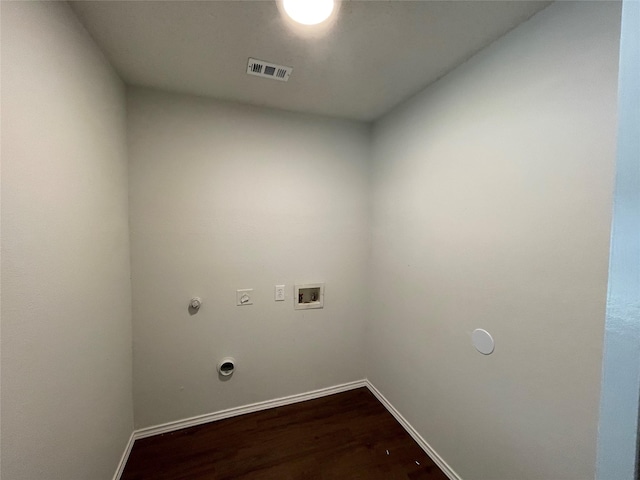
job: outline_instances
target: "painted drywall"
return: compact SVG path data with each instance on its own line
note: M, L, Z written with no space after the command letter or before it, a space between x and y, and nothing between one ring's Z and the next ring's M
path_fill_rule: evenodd
M111 478L133 429L131 329L131 293L129 260L125 94L124 87L65 2L2 2L2 50L1 63L2 125L2 478L8 480L96 480Z
M604 348L602 392L598 438L598 480L637 480L640 473L638 469L638 443L640 403L640 74L640 1L625 1L622 9L619 87L618 140L613 224L612 229L606 327Z
M364 314L367 295L367 266L369 237L368 190L369 127L361 124L242 106L205 99L134 88L128 91L128 114L133 304L135 426L143 427L357 380L364 377ZM293 310L293 284L325 282L324 309ZM226 382L218 378L215 364L226 355L236 358L236 372ZM253 288L253 305L236 307L236 289ZM187 308L193 295L203 299L201 310L193 316ZM286 301L274 302L274 285L286 284Z
M371 322L368 333L368 378L463 479L583 479L594 478L603 332L606 296L616 130L616 102L620 9L618 2L556 2L375 124L373 150L372 280ZM478 327L490 331L496 342L495 352L487 357L473 350L470 333Z

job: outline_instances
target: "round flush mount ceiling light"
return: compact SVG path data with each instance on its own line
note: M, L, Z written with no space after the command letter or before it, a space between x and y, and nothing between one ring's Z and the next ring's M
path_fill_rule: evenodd
M317 25L325 21L330 17L334 10L334 0L282 0L282 6L286 14L293 20L303 25Z

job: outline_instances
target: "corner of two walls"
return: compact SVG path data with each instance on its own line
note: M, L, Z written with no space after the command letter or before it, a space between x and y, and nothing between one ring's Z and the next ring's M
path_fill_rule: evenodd
M370 380L462 478L533 480L543 478L587 479L594 476L615 152L620 2L556 2L375 124L374 134L372 246L372 316L368 339ZM476 328L488 329L496 341L495 353L485 357L474 350L469 334Z

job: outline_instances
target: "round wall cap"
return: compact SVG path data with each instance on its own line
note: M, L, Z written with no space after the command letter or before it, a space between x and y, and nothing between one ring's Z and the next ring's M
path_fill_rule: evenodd
M486 330L482 329L475 329L472 334L472 341L475 348L481 353L485 355L489 355L493 352L495 347L495 343L492 337Z

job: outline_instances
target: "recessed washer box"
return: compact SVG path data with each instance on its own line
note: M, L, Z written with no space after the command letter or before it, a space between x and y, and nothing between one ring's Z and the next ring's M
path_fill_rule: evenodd
M294 298L294 309L316 309L323 308L324 298L324 283L314 283L316 284L295 285Z

